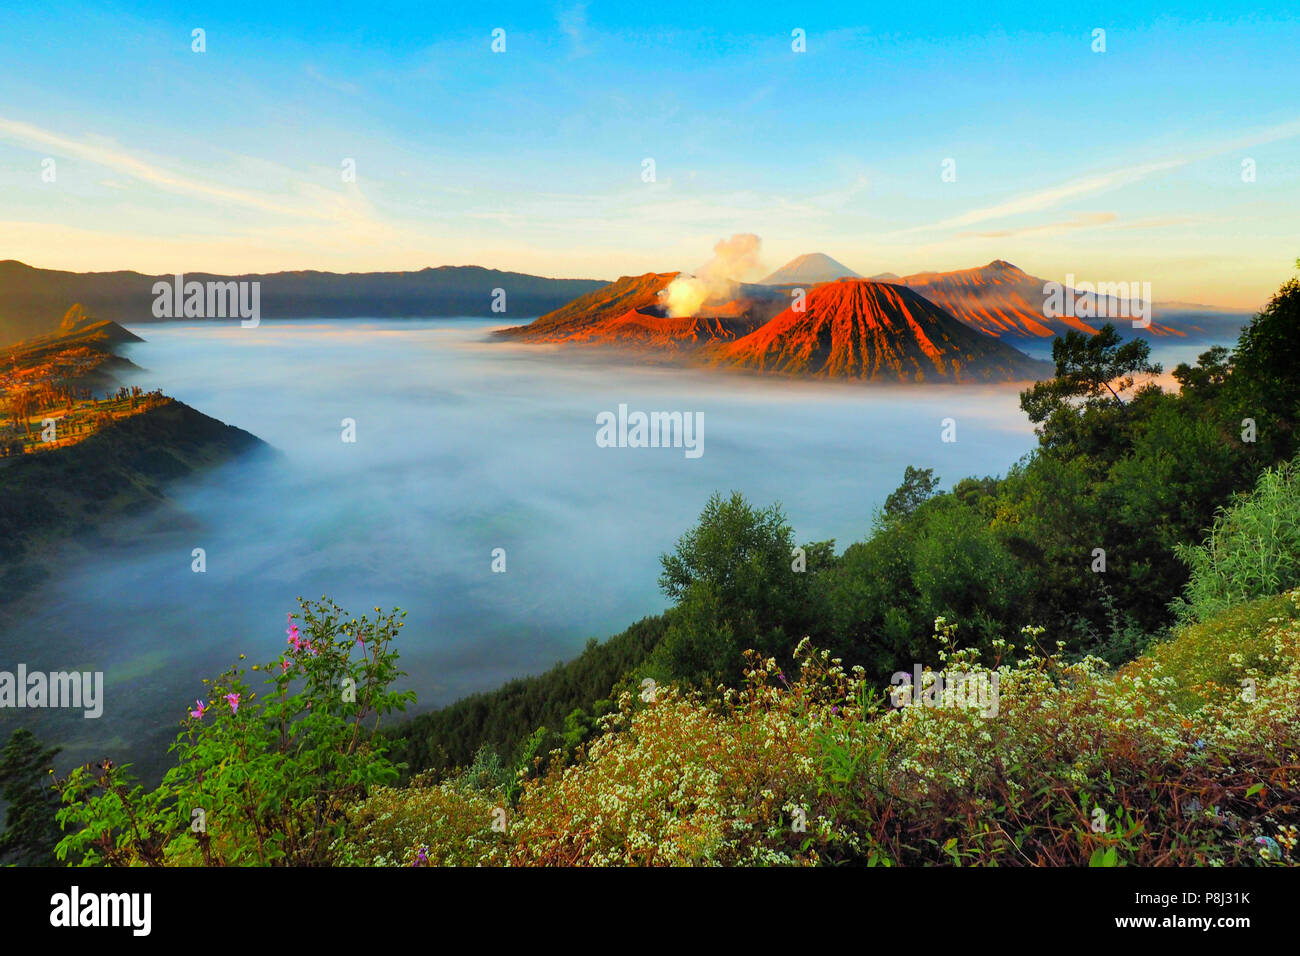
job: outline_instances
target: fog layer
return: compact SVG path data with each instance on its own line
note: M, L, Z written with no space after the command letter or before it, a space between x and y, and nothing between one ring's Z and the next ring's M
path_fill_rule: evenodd
M615 363L585 353L490 341L482 321L343 321L151 326L132 329L148 341L130 347L129 357L142 368L129 382L156 388L267 441L277 452L237 462L167 491L174 507L121 524L92 558L64 568L25 601L21 623L0 635L0 659L42 670L88 669L105 671L104 715L96 721L62 712L12 714L75 758L141 759L147 768L210 676L244 652L250 663L272 659L284 646L285 617L299 597L329 595L351 610L399 605L410 612L399 651L422 709L544 669L666 605L657 588L658 556L694 523L710 492L739 490L757 505L781 501L800 541L836 538L839 549L866 536L872 516L909 464L934 468L947 486L966 475L1000 474L1034 444L1014 387L906 387L817 384ZM629 411L703 413L703 454L691 459L679 448L598 447L597 415ZM191 571L195 547L206 553L206 573ZM506 573L491 570L496 548L505 549ZM946 418L955 419L956 442L941 441ZM344 442L345 418L355 422L355 442Z

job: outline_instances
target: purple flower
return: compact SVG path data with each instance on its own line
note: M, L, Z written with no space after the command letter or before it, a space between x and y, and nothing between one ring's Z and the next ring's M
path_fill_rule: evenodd
M236 714L240 703L240 695L232 692L224 696L231 709L232 714Z
M297 624L292 621L292 614L288 614L288 620L289 626L286 632L288 635L287 643L296 650L301 650L305 643L301 637Z
M207 708L204 702L200 700L196 700L196 705L195 709L190 711L191 718L202 719Z

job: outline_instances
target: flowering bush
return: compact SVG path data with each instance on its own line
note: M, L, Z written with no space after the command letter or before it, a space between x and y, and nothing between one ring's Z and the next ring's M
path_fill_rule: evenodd
M816 864L825 856L848 856L860 849L853 834L837 824L828 800L818 792L817 732L820 723L833 718L828 707L810 705L803 686L789 687L771 659L759 662L753 668L745 691L728 693L714 705L671 688L659 689L648 703L622 695L618 712L605 718L604 731L576 761L565 767L555 761L545 775L526 782L511 830L513 849L507 861L515 865L685 865Z
M398 673L389 644L402 624L393 615L347 620L333 604L303 605L302 630L290 619L287 653L267 666L271 693L261 699L232 667L190 709L174 748L180 763L148 794L109 762L75 771L59 785L63 796L61 857L108 864L579 865L1026 865L1300 865L1300 590L1231 609L1178 635L1115 673L1097 657L1071 662L1043 645L1042 628L1025 628L1020 646L993 639L987 665L975 649L958 649L956 624L936 620L935 669L910 691L879 687L804 640L795 651L800 674L789 679L775 660L749 652L746 685L710 697L669 686L622 694L589 743L539 756L540 730L513 765L484 750L472 766L451 779L418 778L405 788L391 787L397 773L364 721L402 707L410 695L387 690ZM975 676L990 690L973 707L963 688Z
M1270 673L1241 663L1240 675L1255 691L1246 695L1239 686L1211 688L1194 668L1168 666L1197 656L1181 644L1204 639L1202 634L1184 634L1157 657L1145 657L1112 676L1096 658L1068 664L1057 655L1031 651L1013 663L994 662L1001 694L996 717L984 717L970 707L905 707L864 720L846 721L823 739L828 767L852 766L851 772L828 775L842 807L882 856L899 863L980 863L1056 865L1295 863L1291 828L1300 820L1300 591L1283 598L1289 612L1273 619L1265 643L1275 650ZM944 670L970 670L979 652L951 650L952 626L937 623ZM1188 706L1187 687L1205 696ZM1025 636L1036 643L1041 631L1028 627ZM1218 636L1235 644L1238 635L1226 631Z
M363 797L371 787L397 779L397 769L384 758L384 743L374 732L381 716L404 708L415 694L388 689L400 673L391 644L403 625L399 611L354 619L326 599L316 602L301 602L301 629L290 614L286 650L279 659L251 669L264 672L269 689L264 698L252 690L239 663L208 684L208 693L190 708L171 750L178 761L155 790L131 783L125 769L107 761L78 768L56 783L64 805L57 817L68 834L58 845L57 856L90 865L264 865L271 864L312 865L328 862L329 846L341 832L347 806Z
M661 687L645 701L623 693L617 712L604 718L601 735L566 763L555 753L547 769L526 779L505 833L490 832L500 793L484 794L462 781L372 795L358 811L347 856L358 862L512 865L991 864L1008 865L1299 864L1300 793L1300 592L1291 592L1186 632L1115 674L1095 657L1072 663L1041 647L1042 629L1026 628L1023 648L995 640L992 661L981 672L978 651L956 649L956 625L936 621L937 659L944 688L927 704L892 707L888 692L804 642L797 651L802 673L790 682L774 660L750 656L747 686L712 700ZM997 711L961 705L954 675L997 674Z
M418 777L406 788L376 787L365 801L350 809L345 836L339 838L334 847L335 863L350 866L470 866L489 861L505 836L490 826L504 801L500 794L476 790L461 779L437 783Z

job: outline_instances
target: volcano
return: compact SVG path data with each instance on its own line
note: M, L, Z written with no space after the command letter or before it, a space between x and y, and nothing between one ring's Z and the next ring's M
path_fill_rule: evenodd
M557 342L645 349L669 353L688 353L707 343L733 341L757 328L781 308L770 304L782 294L763 288L761 300L752 299L740 284L733 284L734 298L707 303L692 317L669 317L659 295L679 273L649 273L634 277L625 276L523 326L501 330L497 334L537 342Z
M659 308L659 294L678 276L677 272L649 273L638 276L626 276L577 298L565 305L541 316L528 325L498 330L497 334L542 342L581 341L599 340L607 337L610 324L640 310L654 310Z
M758 329L732 343L720 343L707 349L710 364L772 373L827 378L916 382L941 381L957 382L1022 380L1051 376L1051 364L1031 359L1013 347L967 325L906 286L860 279L846 279L817 285L808 292L802 312L789 307Z
M1015 339L1034 339L1063 335L1071 329L1093 335L1109 320L1124 335L1140 331L1155 336L1183 336L1180 331L1154 323L1144 330L1132 329L1131 319L1056 317L1046 315L1046 280L1030 275L1005 260L995 260L982 267L948 272L927 272L910 275L898 280L968 325L990 335ZM1089 293L1078 298L1091 300L1093 315L1116 314L1119 310L1103 301L1106 297Z
M761 285L806 285L846 278L859 278L859 274L836 260L822 253L800 255L760 281Z

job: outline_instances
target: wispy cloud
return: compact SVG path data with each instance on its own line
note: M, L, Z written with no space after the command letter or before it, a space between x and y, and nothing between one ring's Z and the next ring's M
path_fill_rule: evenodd
M1100 194L1184 167L1194 162L1300 136L1300 120L1281 124L1176 158L1127 166L1073 179L1053 186L1020 195L995 205L978 208L934 223L905 229L903 233L925 232L959 228L1018 215L1048 211L1068 202ZM1018 235L1036 227L1026 227L1019 230L978 235Z
M322 85L337 92L353 95L359 93L359 87L352 82L335 79L325 74L312 63L304 63L302 68L305 75Z
M1117 169L1068 181L1055 186L1018 196L999 204L970 211L928 226L915 227L908 232L936 229L958 228L992 220L1053 209L1068 201L1095 195L1148 178L1153 175L1186 165L1190 159L1175 159Z
M322 209L316 204L291 205L253 192L213 183L175 172L140 158L115 145L75 139L22 122L0 116L0 137L25 146L49 151L57 155L74 157L118 172L137 180L171 192L298 218L329 220L338 218L337 210Z
M587 6L586 2L579 2L568 8L561 10L558 16L558 24L562 32L569 38L571 44L570 59L587 56L591 51L587 43Z
M1082 213L1065 220L1017 228L983 231L971 231L959 233L957 237L996 238L1004 238L1028 235L1055 234L1068 231L1100 227L1115 222L1119 216L1113 212L1097 212L1095 213Z

